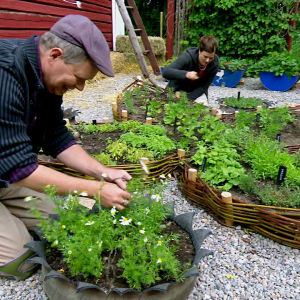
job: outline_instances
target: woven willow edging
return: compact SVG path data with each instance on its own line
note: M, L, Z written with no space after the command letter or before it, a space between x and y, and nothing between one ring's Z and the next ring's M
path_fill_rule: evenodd
M279 207L259 205L246 203L232 196L232 204L225 203L223 199L222 201L221 191L209 187L198 175L195 181L189 179L188 174L189 166L186 164L182 169L181 189L184 195L190 200L195 202L208 209L217 219L221 223L228 226L230 222L235 225L241 225L270 238L271 239L287 246L300 249L300 209L285 208Z

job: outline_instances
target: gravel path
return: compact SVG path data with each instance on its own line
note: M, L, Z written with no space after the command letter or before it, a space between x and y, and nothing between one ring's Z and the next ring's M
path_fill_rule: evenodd
M200 276L198 277L197 284L188 300L215 299L259 300L264 299L293 299L300 300L300 251L295 249L284 246L262 236L243 229L239 226L235 228L224 227L218 223L197 204L189 202L183 197L178 189L176 182L171 181L165 192L169 200L175 200L175 210L177 214L189 211L195 211L194 227L210 229L212 233L203 243L203 247L214 251L214 255L205 257L199 265ZM111 103L119 91L133 81L132 77L138 74L116 74L116 78L107 78L101 81L88 85L83 93L72 92L67 95L64 102L65 108L71 107L81 111L77 119L79 121L91 122L95 118L99 123L105 117L112 118ZM244 85L239 85L235 88L229 88L210 86L209 91L209 106L218 107L217 99L229 96L236 96L239 90L244 97L255 97L271 101L275 107L294 103L300 105L300 92L298 88L283 93L269 91L263 88L258 79L246 78ZM0 278L0 300L47 300L43 291L40 270L35 275L24 281L19 282ZM167 83L158 77L153 79L163 88Z

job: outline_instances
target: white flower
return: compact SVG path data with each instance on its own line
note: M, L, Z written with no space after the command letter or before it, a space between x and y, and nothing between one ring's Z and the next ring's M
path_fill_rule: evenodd
M139 226L143 224L140 222L135 223Z
M150 210L149 208L146 208L145 211L146 214L149 214Z
M68 252L69 255L73 253L72 252L70 249Z
M132 219L129 219L123 216L122 216L120 220L119 220L122 226L123 225L129 225L131 223Z
M148 242L148 238L144 238L143 240L146 244Z
M93 250L90 248L88 248L88 252L91 252Z
M88 195L88 192L87 191L83 191L78 195L85 197L89 196Z
M138 231L140 232L138 233L144 234L145 232L145 230L143 229Z
M114 205L111 209L111 213L114 218L117 211L115 206Z
M117 222L114 218L113 223L113 224L117 224L115 223Z
M103 241L101 241L96 243L99 245L97 246L102 247Z
M88 222L84 224L87 226L89 226L94 224L96 222L92 221L88 221Z
M159 194L154 194L156 195L152 195L151 198L151 199L157 201L155 202L159 202L161 198Z
M159 177L162 179L166 179L166 176L163 174L162 173Z
M35 198L32 196L28 196L24 198L24 202L28 202L33 200Z
M55 240L53 243L54 246L57 246L59 242L57 241L59 240Z
M157 243L157 246L161 246L163 243L164 242L159 240Z
M172 174L171 176L170 172L167 176L170 178L172 178Z
M156 262L158 264L162 263L162 259L160 258L158 258Z
M67 227L64 225L62 225L61 228L64 229Z

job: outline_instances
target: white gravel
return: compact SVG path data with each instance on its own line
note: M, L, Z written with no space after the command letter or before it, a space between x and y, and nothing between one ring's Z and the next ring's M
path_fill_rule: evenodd
M166 190L166 194L170 200L175 200L175 210L177 214L189 211L195 211L194 227L210 229L213 233L203 242L203 247L214 251L214 255L205 257L199 265L200 276L189 300L214 299L258 300L263 299L291 299L300 300L300 251L295 249L284 246L255 233L245 230L240 227L230 228L220 225L197 204L187 201L178 190L176 182L172 181ZM100 123L104 117L112 118L111 107L109 103L116 93L133 81L132 76L137 74L118 74L115 80L109 78L99 82L98 86L88 87L84 93L80 94L74 93L64 101L65 108L72 107L83 112L78 116L77 121L91 122L94 118ZM300 104L300 94L299 87L285 92L274 92L266 90L261 84L259 79L245 78L245 85L239 85L235 88L229 88L210 86L209 91L209 105L218 107L217 99L237 95L239 90L244 97L255 97L271 101L277 106L292 104ZM47 300L43 291L40 270L35 275L24 281L17 281L0 278L0 300ZM162 87L167 83L157 76L154 80Z

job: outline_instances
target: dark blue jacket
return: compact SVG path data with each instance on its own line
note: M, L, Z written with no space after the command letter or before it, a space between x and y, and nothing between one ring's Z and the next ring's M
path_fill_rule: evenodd
M219 66L219 60L217 55L215 55L214 59L206 68L204 77L198 80L193 81L185 77L187 72L192 71L199 72L198 61L198 57L199 49L195 47L187 48L187 51L178 57L179 58L165 68L163 72L163 77L169 80L168 87L174 89L174 91L183 91L187 92L188 98L194 100L200 96L204 93L208 96L208 87L212 82L218 70Z
M43 84L41 75L39 55L36 37L32 37L28 39L4 39L0 40L0 178L9 180L11 173L17 171L18 169L25 170L23 177L27 177L37 166L37 153L42 148L45 154L55 156L74 139L65 126L65 122L63 119L63 112L61 108L62 101L62 97L50 94Z

